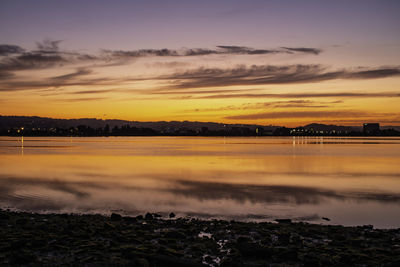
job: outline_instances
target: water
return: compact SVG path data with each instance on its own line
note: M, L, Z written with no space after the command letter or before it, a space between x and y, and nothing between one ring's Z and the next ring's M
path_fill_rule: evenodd
M106 138L32 137L0 137L0 207L20 210L42 212L108 213L115 212L131 215L142 214L146 212L158 212L165 215L172 212L182 216L244 220L265 221L281 218L288 218L315 223L354 225L372 224L377 227L384 228L400 227L400 138L343 138L311 137L268 138L180 137L110 137ZM328 223L322 217L330 218Z

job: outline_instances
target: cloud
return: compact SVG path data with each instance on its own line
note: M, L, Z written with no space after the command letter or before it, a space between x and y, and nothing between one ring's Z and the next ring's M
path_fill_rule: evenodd
M119 90L110 89L106 89L104 90L83 90L79 91L69 92L69 94L97 94L119 91Z
M126 50L110 50L104 49L102 50L106 55L114 57L134 57L134 58L150 56L163 57L202 56L207 55L225 55L229 54L234 55L259 55L275 53L287 53L288 47L283 50L275 49L258 49L242 46L224 45L220 45L213 49L203 48L193 48L171 49L163 48L165 49L152 49ZM322 51L314 48L294 48L291 52L306 53L310 53L317 54Z
M61 99L57 99L57 101L66 102L79 102L96 101L108 99L105 97L86 97L84 98L71 98L67 99L65 98Z
M317 55L321 53L322 51L322 50L315 48L310 48L300 47L296 48L282 47L282 48L287 50L291 52L299 52L311 54Z
M186 67L192 64L188 62L172 61L168 61L170 62L160 62L148 63L144 64L148 67L169 68L175 68Z
M97 57L85 54L81 54L76 52L71 52L60 50L59 47L60 40L55 41L45 40L45 41L37 43L38 50L26 51L18 46L10 45L0 45L0 55L4 55L4 57L0 58L0 78L7 78L2 73L19 71L24 70L30 70L51 68L63 66L68 63L74 63L85 62L97 59Z
M255 91L260 90L258 89L233 89L205 90L185 90L183 93L181 90L175 91L177 90L172 91L164 88L165 89L148 90L143 92L146 94L154 94L167 95L172 94L170 95L181 94L204 94L217 93L215 92L222 93L231 93Z
M16 45L12 45L4 44L0 45L0 79L5 79L11 77L7 72L13 72L23 70L29 70L51 68L62 66L66 64L79 63L103 63L92 67L117 66L127 64L133 59L145 57L185 57L211 55L258 55L274 53L288 53L284 50L280 49L256 49L242 46L224 45L220 45L211 49L205 48L159 49L118 50L108 50L104 49L98 54L90 54L64 50L60 48L61 40L52 40L48 39L36 43L37 49L30 51L26 51L22 48ZM309 53L304 51L299 50L293 52L305 53ZM173 65L178 63L170 63L169 66Z
M385 68L368 70L364 70L352 72L347 73L347 76L344 78L353 79L366 79L383 78L400 75L400 67L396 67L394 68Z
M198 99L212 99L235 98L321 98L329 97L352 98L364 98L387 97L400 97L400 93L396 92L391 92L369 93L350 93L346 92L324 93L319 93L316 92L312 93L297 93L277 94L263 93L229 94L217 94L205 96L191 96L191 98Z
M337 101L329 102L317 102L309 100L292 100L288 101L281 101L262 103L266 107L283 108L281 107L288 108L300 108L298 107L305 108L322 108L329 107L331 106L327 104L337 103L341 103Z
M229 116L225 117L226 119L241 120L246 120L269 119L296 118L332 118L355 117L359 118L361 117L368 118L372 117L376 118L377 117L382 117L397 116L400 114L376 113L371 113L360 111L349 110L329 111L323 110L325 111L299 111L293 112L289 111L267 112L251 114L239 115Z
M44 53L55 53L59 52L59 43L63 41L61 40L55 40L45 39L44 41L36 43L38 50L37 52Z
M86 68L80 68L75 71L75 72L63 75L58 76L51 78L52 80L60 82L70 80L75 78L81 76L87 75L92 73L92 71Z
M0 56L6 56L12 54L20 54L24 52L24 49L16 45L14 45L0 44Z
M0 80L4 79L8 79L16 75L12 74L14 73L8 72L0 71Z
M70 75L68 80L67 78L61 79L56 79L52 78L44 80L38 81L5 81L0 84L0 91L11 91L34 90L40 90L55 89L60 87L77 86L94 86L96 85L111 86L115 85L119 80L108 78L102 78L80 79L77 80L72 78L79 76L79 73L73 73L65 75L67 76ZM81 75L85 75L88 73L83 73ZM55 78L64 76L64 75L55 77Z
M307 83L318 82L336 79L368 79L383 78L395 76L400 76L400 67L383 67L374 69L348 70L344 69L340 70L330 70L325 66L316 64L304 65L299 64L297 65L285 65L281 66L271 65L253 65L251 66L239 65L233 68L224 69L220 68L206 68L202 67L182 72L177 72L172 74L159 77L160 80L171 80L175 82L169 88L176 89L226 86L241 85L263 85L278 84Z
M56 66L60 66L68 60L59 55L46 55L39 53L23 53L23 54L13 57L6 58L0 61L0 72L4 72L24 70L35 69L41 69L48 68Z
M259 54L280 53L282 51L275 50L257 49L241 46L231 46L221 45L216 47L222 49L221 53L243 54L248 54L252 55Z
M195 109L185 110L185 112L209 112L222 111L243 110L261 109L268 108L283 108L281 107L288 108L323 108L332 107L332 104L343 103L343 101L336 101L320 102L309 100L291 100L287 101L277 101L258 103L247 103L240 105L231 105L222 107L214 108L207 108Z

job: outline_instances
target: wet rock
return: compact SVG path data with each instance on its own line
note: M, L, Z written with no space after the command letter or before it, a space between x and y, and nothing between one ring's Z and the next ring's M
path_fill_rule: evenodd
M147 220L152 220L153 219L153 215L150 213L146 213L145 218Z
M21 219L17 219L16 222L17 225L25 225L30 221L26 218L19 218Z
M285 224L289 224L293 221L290 219L276 219L275 221L279 223Z
M154 219L154 215L143 220L143 216L129 219L125 217L112 219L98 215L48 215L8 212L0 212L9 218L0 225L0 266L16 265L21 266L141 266L202 266L202 262L216 266L254 266L399 266L400 238L400 229L375 229L363 226L355 227L330 226L301 223L254 223L218 221L204 221L196 219L180 218L172 220ZM210 238L204 236L209 234Z
M116 228L115 225L107 222L105 222L104 225L104 229L107 230L114 230Z
M362 228L370 230L371 230L375 227L372 225L363 225Z
M9 220L10 216L8 214L1 212L0 213L0 220Z
M37 256L29 252L25 251L20 251L18 252L12 253L10 261L15 264L19 265L23 265L32 264L38 261Z
M120 214L112 213L110 218L111 218L112 221L119 221L123 218L122 217Z
M144 267L149 267L150 265L147 259L143 258L139 258L135 260L135 266Z
M168 231L165 233L165 237L167 238L178 239L185 239L186 237L187 236L183 233L179 231Z
M166 266L185 267L194 267L207 266L200 263L195 262L188 259L183 259L175 257L168 256L162 255L157 255L152 258L156 264L156 266Z

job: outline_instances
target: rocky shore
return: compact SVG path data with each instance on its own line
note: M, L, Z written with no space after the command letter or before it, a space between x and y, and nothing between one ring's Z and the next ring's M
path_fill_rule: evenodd
M61 265L76 266L232 266L400 266L400 229L375 229L371 226L348 227L319 225L303 223L293 223L288 220L282 220L276 223L256 223L214 220L200 220L189 218L177 218L172 214L167 218L162 218L158 215L149 213L144 216L129 217L113 214L109 217L97 215L38 214L0 210L0 266L14 265L19 266L57 266Z

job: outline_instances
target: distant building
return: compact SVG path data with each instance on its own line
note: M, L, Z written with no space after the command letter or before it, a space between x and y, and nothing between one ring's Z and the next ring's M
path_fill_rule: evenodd
M363 132L367 134L376 133L380 131L380 127L379 123L364 123L363 126Z

